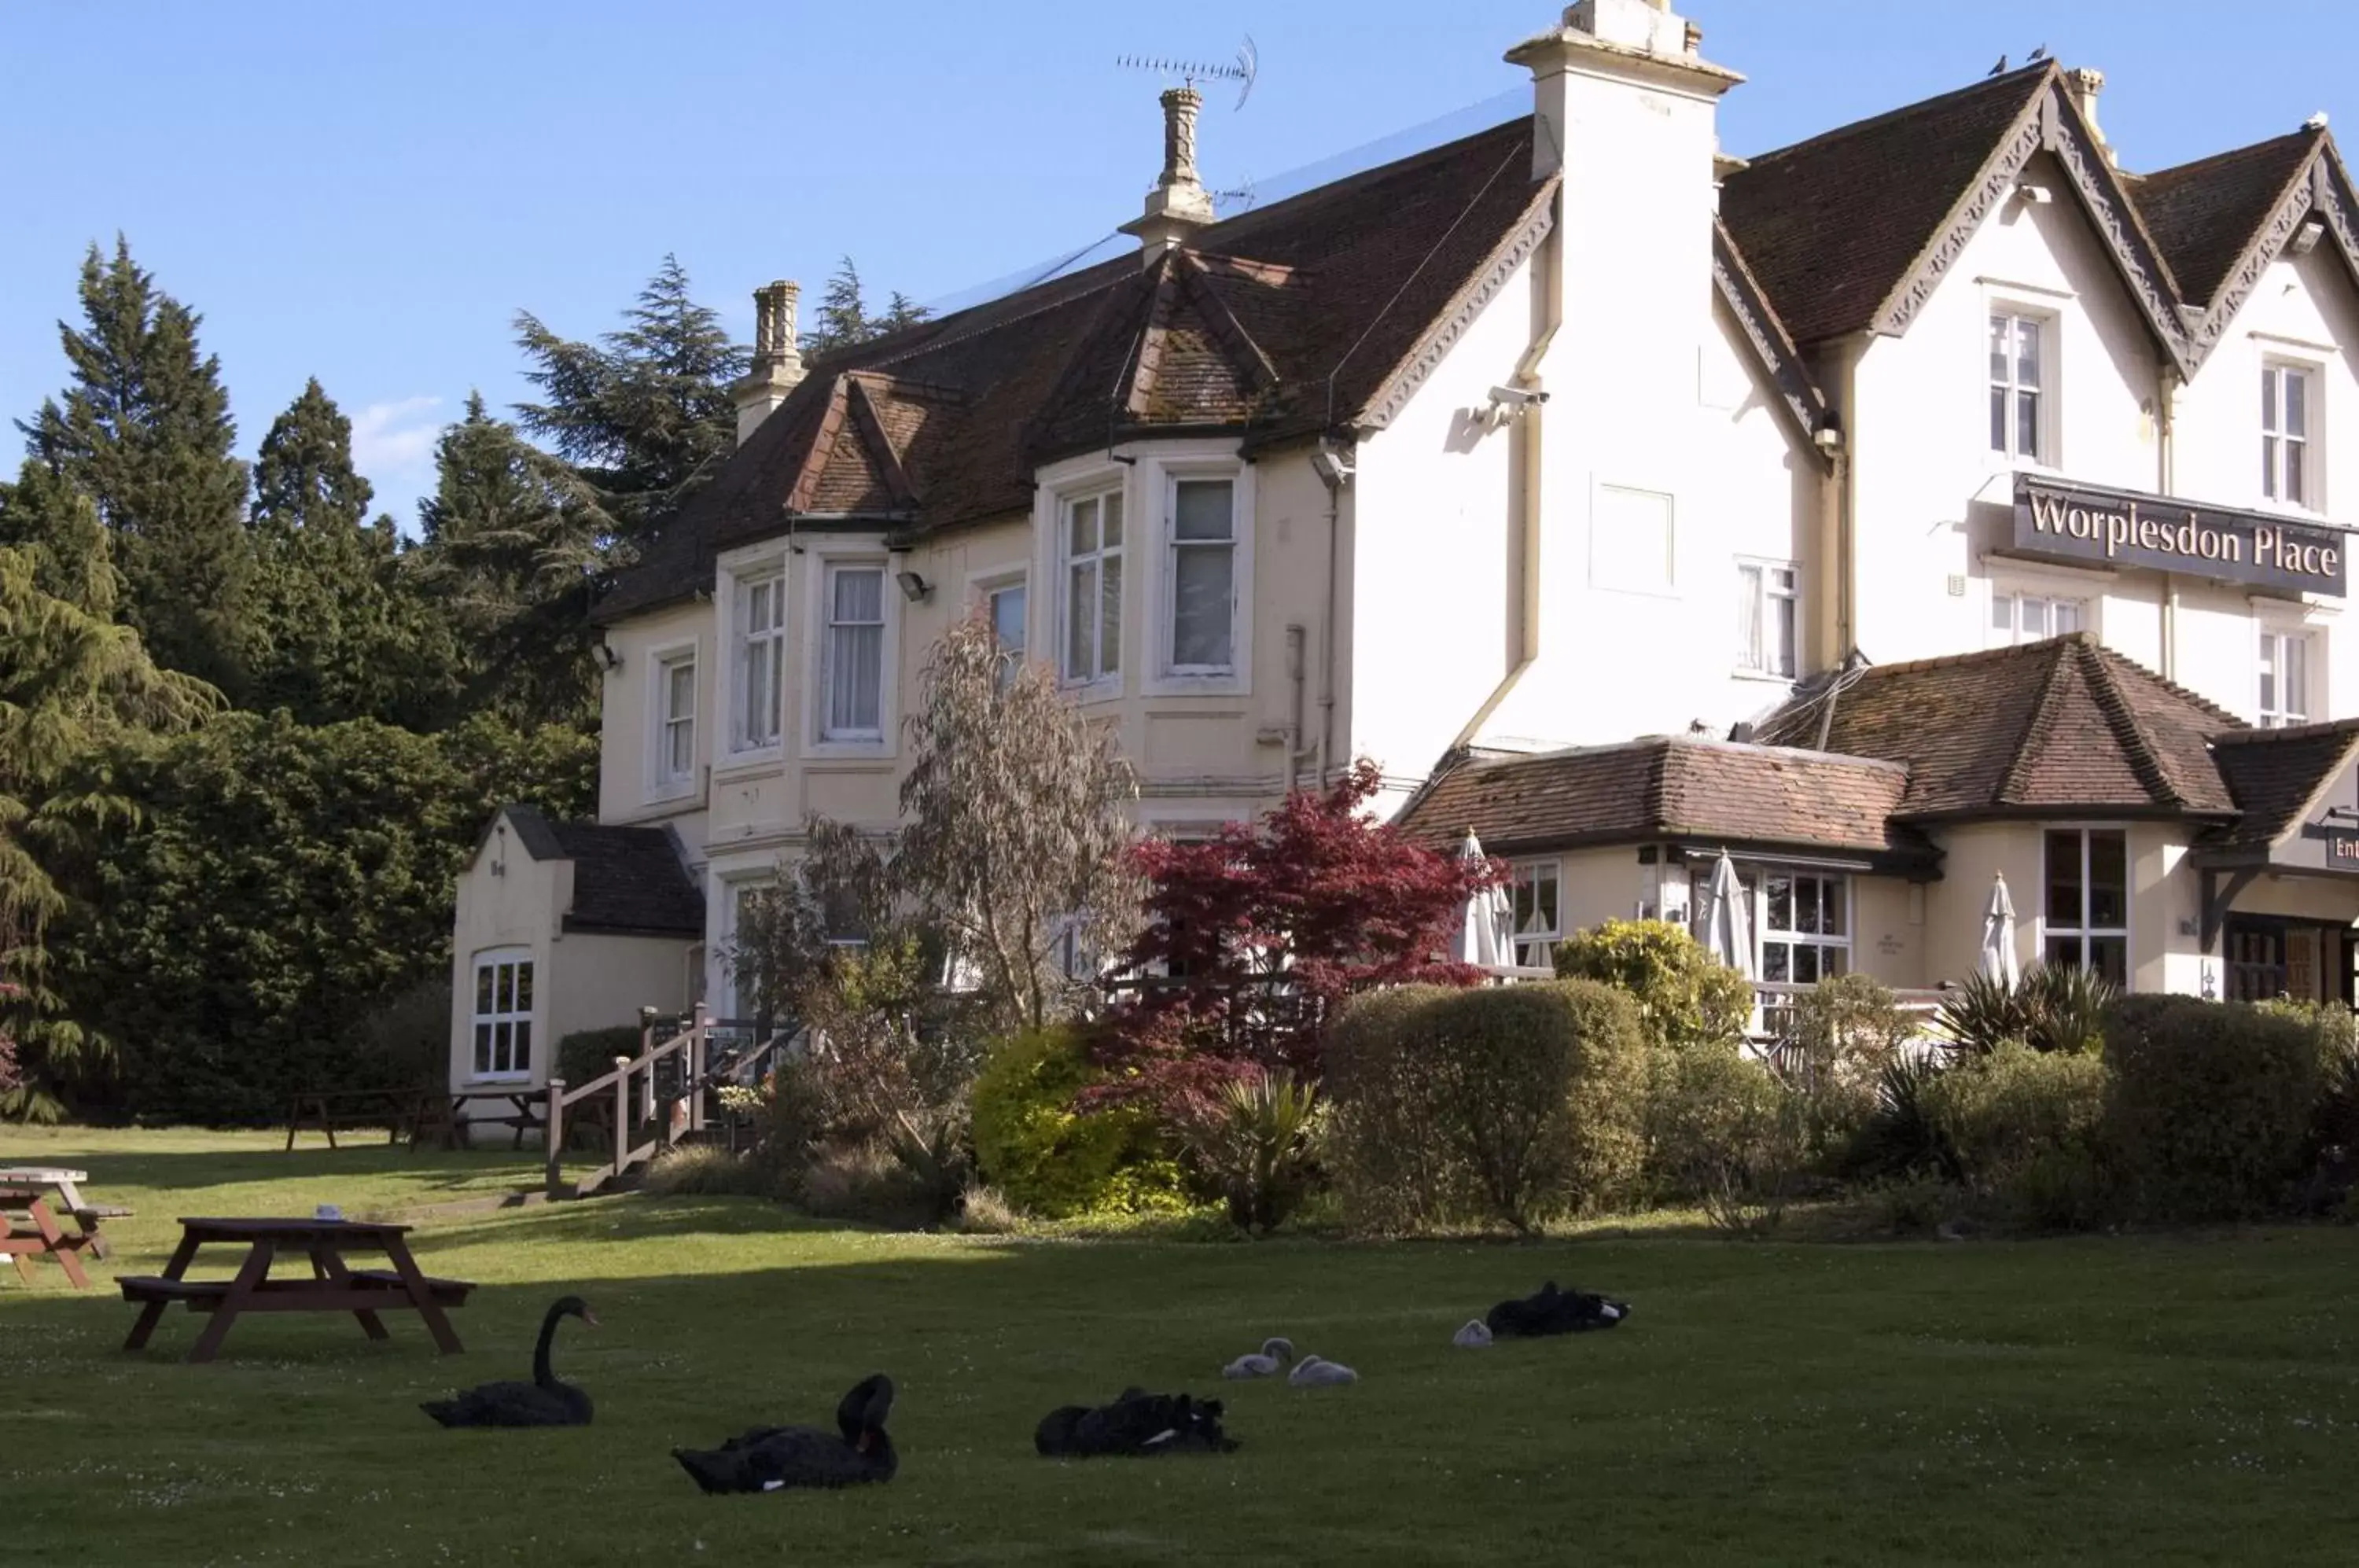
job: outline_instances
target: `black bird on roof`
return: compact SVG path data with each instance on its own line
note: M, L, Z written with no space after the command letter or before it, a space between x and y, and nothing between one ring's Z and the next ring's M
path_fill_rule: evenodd
M2005 73L2007 70L2008 60L2006 56L2003 54L1986 74L1992 78Z

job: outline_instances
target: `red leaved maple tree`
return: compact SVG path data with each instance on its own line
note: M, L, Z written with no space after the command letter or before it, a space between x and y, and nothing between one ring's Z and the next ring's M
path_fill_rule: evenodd
M1300 1079L1317 1077L1322 1032L1340 1003L1355 992L1406 983L1475 984L1483 972L1450 957L1470 896L1506 879L1500 862L1472 863L1418 843L1364 810L1381 782L1375 764L1364 758L1324 791L1298 790L1254 823L1231 823L1212 838L1190 841L1148 838L1132 847L1133 865L1146 881L1146 923L1125 955L1126 972L1145 977L1109 1011L1096 1053L1114 1076L1093 1097L1147 1100L1179 1109L1256 1070L1288 1070Z

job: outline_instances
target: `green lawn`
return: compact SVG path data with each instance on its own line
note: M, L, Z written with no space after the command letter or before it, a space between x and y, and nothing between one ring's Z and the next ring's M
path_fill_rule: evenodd
M2359 1236L2340 1229L2025 1244L1777 1247L1670 1239L1375 1247L987 1241L823 1229L753 1201L629 1199L428 1216L415 1239L426 1267L484 1285L457 1319L469 1353L438 1358L414 1321L371 1345L347 1319L246 1318L212 1367L181 1363L198 1321L176 1310L142 1356L118 1350L133 1312L110 1291L69 1292L48 1262L35 1291L0 1269L0 1561L56 1563L2346 1563L2358 1554ZM0 1130L0 1164L58 1161L91 1170L93 1196L136 1205L109 1269L153 1272L177 1234L174 1214L426 1210L530 1182L523 1158L279 1151L260 1136ZM879 1368L899 1382L897 1481L847 1494L703 1497L666 1454L764 1421L824 1421L844 1387ZM1226 1458L1056 1465L1032 1454L1031 1426L1052 1405L1107 1397L1127 1383L1224 1393L1242 1451ZM414 1406L457 1385L522 1373L541 1307L562 1289L586 1294L607 1326L561 1337L558 1364L599 1400L593 1428L549 1432L441 1432ZM1625 1295L1635 1317L1618 1333L1468 1352L1448 1343L1458 1323L1548 1276ZM1353 1388L1218 1384L1218 1365L1273 1332L1362 1371Z

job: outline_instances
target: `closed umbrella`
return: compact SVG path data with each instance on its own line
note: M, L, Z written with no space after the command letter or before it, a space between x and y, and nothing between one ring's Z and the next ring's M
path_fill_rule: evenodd
M1995 874L1984 920L1984 930L1980 956L1980 970L1986 976L2013 988L2019 981L2019 968L2015 938L2015 912L2003 873Z
M1474 892L1467 900L1452 957L1455 961L1487 967L1496 967L1512 962L1512 909L1506 887L1495 885ZM1486 866L1488 859L1471 826L1461 848L1461 860L1473 866Z
M1701 939L1708 952L1719 962L1752 979L1754 958L1749 905L1731 858L1724 849L1719 856L1705 889L1701 917Z

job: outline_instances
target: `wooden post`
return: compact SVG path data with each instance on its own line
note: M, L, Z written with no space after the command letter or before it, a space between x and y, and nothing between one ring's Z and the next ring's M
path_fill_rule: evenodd
M619 1176L625 1168L629 1146L630 1112L629 1087L631 1059L618 1056L613 1060L616 1072L613 1173Z
M547 1107L545 1115L546 1194L552 1202L559 1197L562 1186L561 1158L564 1138L562 1123L565 1086L563 1078L552 1077L547 1084Z
M710 1018L707 1005L700 1001L694 1007L688 1063L689 1127L691 1133L701 1132L705 1126L705 1090L703 1081L709 1052Z

